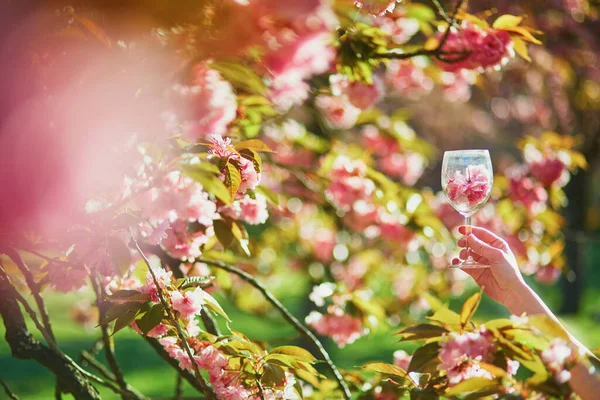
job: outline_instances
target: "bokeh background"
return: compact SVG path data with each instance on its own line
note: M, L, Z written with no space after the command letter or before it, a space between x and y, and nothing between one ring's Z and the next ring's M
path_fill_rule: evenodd
M477 82L467 102L452 102L435 91L416 100L405 98L392 99L382 108L405 109L417 134L441 150L463 148L489 148L496 164L517 157L515 143L522 136L549 130L581 136L581 150L588 160L589 168L576 174L566 188L569 203L564 213L567 223L565 232L567 268L557 284L548 287L531 280L533 287L582 342L592 348L600 347L600 227L600 40L599 2L583 0L521 1L496 1L474 0L469 2L471 11L495 9L502 13L527 14L544 33L544 46L531 50L532 65L520 60L510 64L504 72L502 81L496 73L486 74L486 79ZM4 126L12 114L38 89L30 78L24 51L33 32L30 24L43 2L8 0L0 17L1 56L0 73L0 118ZM174 394L175 372L157 358L138 335L126 330L116 335L117 356L130 383L145 390L152 397L168 397ZM130 1L126 7L116 1L93 2L103 11L120 17L113 19L112 33L125 39L133 37L141 30L174 20L184 21L193 1L171 2L154 1ZM72 306L92 297L85 292L67 294L47 294L48 304L58 342L75 360L83 349L89 349L95 339L95 333L81 329ZM13 359L5 341L0 339L0 377L25 399L48 399L53 397L53 378L50 373L32 362ZM391 361L394 350L408 347L399 345L390 331L367 336L342 349L325 339L328 350L341 368L354 366L375 359ZM268 315L258 317L242 311L224 298L218 298L238 328L254 340L292 340L296 333L279 318ZM296 316L307 315L305 298L312 285L303 275L292 272L270 288ZM440 159L430 165L418 185L439 190ZM507 315L506 310L486 298L477 313L483 319ZM18 157L22 162L43 152L43 146L35 145ZM450 305L455 307L476 289L472 286L463 296L452 299ZM44 7L64 7L63 2L45 2ZM86 8L91 2L78 1L74 6ZM11 193L2 192L3 201L10 201ZM2 168L10 168L6 159L0 159ZM115 398L114 394L103 392L107 399Z

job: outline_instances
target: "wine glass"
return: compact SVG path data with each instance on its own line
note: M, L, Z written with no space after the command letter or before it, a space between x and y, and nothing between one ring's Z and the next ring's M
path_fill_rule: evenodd
M443 190L449 202L455 210L465 217L466 234L471 233L471 217L484 206L490 196L493 182L493 172L491 160L488 150L458 150L456 151L445 151L443 159L441 180ZM467 246L468 258L456 265L451 266L451 268L489 268L489 265L478 263L472 257Z

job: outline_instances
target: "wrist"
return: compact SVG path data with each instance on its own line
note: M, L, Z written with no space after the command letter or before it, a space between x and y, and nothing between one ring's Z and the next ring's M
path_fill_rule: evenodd
M507 295L503 305L508 309L511 314L518 316L522 315L524 313L529 313L526 306L531 301L527 300L531 297L531 290L527 284L523 281L522 281L515 285L509 290L509 294Z

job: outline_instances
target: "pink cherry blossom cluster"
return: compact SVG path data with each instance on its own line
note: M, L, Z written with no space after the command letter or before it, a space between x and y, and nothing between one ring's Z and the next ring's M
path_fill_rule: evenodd
M197 257L201 255L201 247L214 235L213 220L218 218L216 203L211 200L200 184L188 177L184 176L178 171L172 171L166 175L160 184L139 195L136 201L141 208L144 217L157 227L151 228L144 224L141 230L151 243L160 244L167 249L173 257L184 259ZM197 223L197 228L192 231L188 225L189 221Z
M355 6L366 13L378 16L381 16L385 14L394 10L396 3L401 2L398 0L355 0L354 2Z
M207 371L210 382L218 399L227 400L292 399L296 398L294 386L296 381L293 375L286 372L283 380L277 388L265 388L261 397L258 389L254 387L246 387L240 380L240 372L232 369L228 358L211 343L195 339L191 339L190 349L193 356L193 360L200 370ZM193 372L193 365L186 351L182 349L176 337L168 336L158 340L172 358L178 361L180 368Z
M373 83L371 84L363 83L358 81L352 82L345 76L337 74L330 76L330 82L332 94L335 96L340 96L344 97L355 107L361 110L366 110L371 108L379 102L383 98L385 89L383 81L377 76L373 76Z
M350 102L349 98L345 96L320 95L315 98L315 105L328 126L333 129L349 129L354 126L362 110Z
M223 79L218 71L210 68L207 63L203 62L196 65L192 70L192 76L189 85L177 84L173 86L169 95L169 100L172 106L171 111L165 111L162 116L168 132L172 134L182 133L189 140L204 138L211 134L222 134L226 132L227 127L236 117L237 101L232 87L229 82Z
M399 142L393 138L385 135L374 125L367 125L362 128L363 143L377 158L377 165L380 170L391 177L398 178L405 184L409 186L414 185L423 174L426 164L426 160L421 154L411 151L402 148Z
M324 315L316 311L312 311L306 318L305 322L313 328L318 333L332 338L340 348L348 344L351 344L366 333L362 323L361 319L345 313L340 310L332 314L328 314Z
M555 380L560 384L566 383L571 377L571 373L567 370L567 365L572 363L576 357L576 353L568 343L562 339L558 338L552 341L547 349L541 352L541 358L548 368L553 374Z
M265 136L263 139L265 142L274 152L272 156L278 163L293 166L302 166L311 165L316 161L316 157L314 153L308 149L302 146L295 146L293 142L305 140L308 134L304 125L292 119L288 119L279 125L268 125L262 129Z
M245 194L247 190L253 190L260 184L261 174L256 168L253 161L240 155L232 145L230 138L224 138L220 135L212 135L208 138L211 145L209 153L227 162L231 162L240 170L241 182L235 198L241 198ZM225 176L226 170L225 167L221 173L220 178L223 182L226 180Z
M309 296L309 299L317 306L326 308L327 313L323 314L317 311L313 311L306 317L305 322L313 328L319 334L331 337L339 347L344 347L347 343L349 345L369 331L364 327L361 318L349 314L344 311L345 305L350 299L350 295L338 292L337 284L326 282L319 285L315 286Z
M406 351L402 350L398 350L393 353L393 363L406 371L408 371L410 363L412 359L412 355L409 355Z
M314 75L323 73L329 70L336 53L335 49L332 45L332 33L337 23L337 19L328 1L314 0L303 2L277 2L269 0L265 2L267 11L263 18L271 21L263 35L266 39L265 49L266 53L261 61L273 78L267 95L280 110L287 110L293 105L301 103L308 98L309 85L304 81Z
M396 6L393 12L380 16L375 17L373 20L374 25L378 27L383 31L388 34L393 42L400 45L409 41L420 29L419 21L416 19L408 17L404 7Z
M107 238L87 236L78 239L73 248L73 253L69 255L73 266L61 261L50 262L43 270L47 273L46 278L51 286L57 290L66 293L79 289L84 286L91 272L97 273L104 279L108 281L121 274L127 271L119 271L111 256L111 248L120 243L119 247L126 249L130 236L127 232L123 231L116 235L112 235Z
M462 27L458 30L452 29L442 49L447 52L456 52L457 56L449 56L450 59L456 58L457 62L442 63L443 68L449 71L458 71L462 69L475 70L482 70L501 66L514 56L513 44L508 31L491 29L484 30L470 23L464 22ZM440 40L444 34L439 34Z
M369 201L375 190L375 185L373 181L366 177L367 167L361 160L352 160L345 156L338 156L334 162L330 175L331 183L326 192L336 206L342 210L349 211L356 202L360 200L365 200Z
M392 61L387 65L385 78L387 83L394 88L398 95L410 99L417 99L431 92L434 87L434 82L430 77L425 74L424 67L418 60L412 59L407 60L396 60Z
M539 181L545 188L555 185L559 187L565 186L568 182L570 178L568 168L570 160L570 156L564 152L547 149L543 152L529 144L524 147L523 152L526 164L532 177Z
M464 380L474 377L480 377L493 379L492 374L479 366L479 362L485 362L490 361L494 350L493 335L482 326L479 331L471 332L467 332L460 334L454 332L443 337L439 355L441 362L439 369L447 371L448 380L450 385L454 385Z
M517 167L506 171L509 179L509 197L517 204L522 204L531 214L538 214L546 209L546 203L548 199L548 194L543 185L525 174L528 170L521 167Z
M488 170L482 165L473 165L468 167L465 172L458 170L449 176L447 181L446 192L449 200L455 204L460 205L467 205L471 207L478 205L489 196L491 189L491 184Z

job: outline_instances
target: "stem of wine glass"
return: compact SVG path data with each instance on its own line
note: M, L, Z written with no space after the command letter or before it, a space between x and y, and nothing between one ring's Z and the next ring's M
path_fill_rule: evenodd
M471 216L466 216L465 219L465 237L472 233L471 223ZM470 249L468 245L468 243L465 248L467 252L467 257L465 261L463 262L469 263L473 263L474 261L471 254L470 253Z

